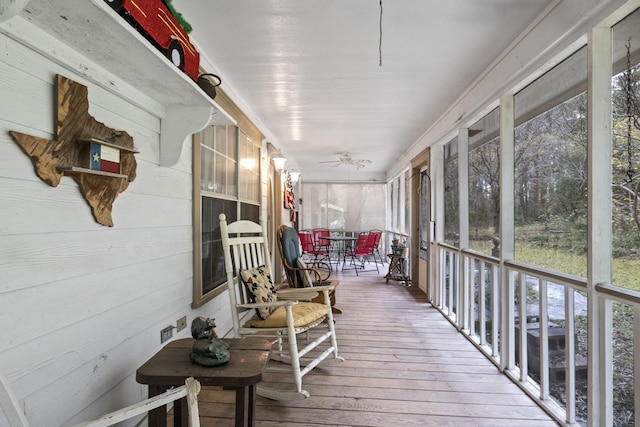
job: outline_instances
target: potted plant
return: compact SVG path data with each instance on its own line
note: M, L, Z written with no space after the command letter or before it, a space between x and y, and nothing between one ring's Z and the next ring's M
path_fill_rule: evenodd
M399 238L398 240L397 238L392 240L392 247L391 245L392 250L392 254L398 256L402 256L404 248L404 245L400 243Z

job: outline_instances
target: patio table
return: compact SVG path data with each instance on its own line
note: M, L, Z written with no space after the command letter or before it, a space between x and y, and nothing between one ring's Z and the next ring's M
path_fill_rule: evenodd
M349 236L330 236L328 237L322 237L323 240L328 240L331 244L331 253L336 255L336 270L337 272L341 259L344 265L347 251L352 247L353 242L357 241L357 237Z

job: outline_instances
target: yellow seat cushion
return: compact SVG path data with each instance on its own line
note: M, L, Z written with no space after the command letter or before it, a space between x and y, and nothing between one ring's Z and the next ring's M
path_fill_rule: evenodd
M324 304L301 302L292 307L292 311L294 320L294 327L301 327L313 322L321 319L328 314L330 307ZM286 312L285 307L278 307L273 313L263 320L257 317L254 317L244 324L244 327L251 328L273 328L286 327Z

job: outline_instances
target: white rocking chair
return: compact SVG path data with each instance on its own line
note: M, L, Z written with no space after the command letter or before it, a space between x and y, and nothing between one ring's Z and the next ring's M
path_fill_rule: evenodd
M186 397L188 410L189 420L188 427L200 427L197 396L201 389L200 383L192 377L186 379L185 385L175 388L136 404L131 405L105 415L100 418L78 424L73 427L104 427L113 425L123 421L145 413L151 410L182 398ZM3 412L11 427L29 427L29 423L23 413L19 408L18 402L2 375L0 374L0 415L0 425L2 420L2 412Z
M219 214L220 228L235 337L239 337L256 334L274 339L270 359L286 364L278 366L270 363L267 368L267 372L291 372L296 390L284 390L257 385L257 394L273 400L290 400L307 398L311 395L302 388L302 377L315 367L335 364L344 361L339 355L329 294L333 286L322 286L300 289L283 289L276 291L277 301L256 303L252 301L250 293L240 279L242 271L257 271L259 267L266 266L267 271L272 272L266 230L265 226L251 221L242 220L227 224L225 214ZM310 342L306 342L304 348L298 349L298 335L315 329L326 330ZM255 309L274 311L262 320L259 316L250 316ZM303 358L328 339L328 348L317 350L312 358ZM323 304L308 302L321 291L325 298ZM286 337L287 344L282 343Z

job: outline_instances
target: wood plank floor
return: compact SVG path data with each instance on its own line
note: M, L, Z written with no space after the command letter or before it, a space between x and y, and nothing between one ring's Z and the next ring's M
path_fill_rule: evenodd
M303 378L303 386L312 396L305 400L281 402L258 398L256 427L283 426L479 426L556 426L555 422L514 384L504 376L461 335L429 304L420 290L391 281L386 285L383 273L362 273L357 278L352 270L336 276L341 282L337 292L337 305L344 313L335 315L339 349L346 362L335 366L315 369ZM234 393L205 387L199 395L201 426L234 426ZM290 382L289 378L281 374L265 374L266 383Z

